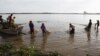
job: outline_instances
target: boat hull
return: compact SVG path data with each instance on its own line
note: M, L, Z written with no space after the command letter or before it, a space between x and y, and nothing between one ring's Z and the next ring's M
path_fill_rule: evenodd
M19 27L17 28L19 29L14 30L16 29L0 29L0 32L5 34L12 35L18 35L22 33L23 26Z

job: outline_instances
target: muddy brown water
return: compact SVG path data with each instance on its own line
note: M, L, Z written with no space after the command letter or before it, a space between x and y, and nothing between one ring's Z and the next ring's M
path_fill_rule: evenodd
M29 16L21 15L15 15L16 17L16 23L27 23L22 25L24 26L23 33L24 33L26 34L22 34L18 36L10 36L3 34L0 33L0 43L8 42L13 43L16 47L23 46L28 46L33 45L33 46L38 48L42 50L43 51L56 51L60 53L65 56L86 56L86 54L91 54L89 55L95 56L100 54L100 36L99 29L97 32L94 28L94 24L92 27L91 32L86 32L84 29L84 28L88 23L89 18L94 18L98 16L96 15L72 15L74 16L70 15L63 15L65 16L59 15L61 16L57 15L45 15L45 16L44 19L42 18L44 15L34 15ZM30 35L29 32L28 21L31 20L34 22L35 28L35 33L34 35ZM41 23L45 22L43 23L45 23L47 29L50 33L44 36L43 37L42 33L40 29ZM75 27L76 31L75 29L75 33L74 35L70 35L68 32L69 26L69 22L73 22L72 23ZM93 21L93 23L95 23L97 19L92 19ZM29 18L30 17L31 19L28 20L27 18ZM3 16L6 18L6 15ZM76 18L80 18L81 19L76 19ZM25 19L21 19L21 18L25 18ZM40 19L37 19L38 17ZM60 18L64 18L64 19L62 19ZM66 20L65 17L67 18ZM36 18L36 21L33 20L35 20ZM47 19L48 18L50 19ZM32 16L32 18L31 17Z

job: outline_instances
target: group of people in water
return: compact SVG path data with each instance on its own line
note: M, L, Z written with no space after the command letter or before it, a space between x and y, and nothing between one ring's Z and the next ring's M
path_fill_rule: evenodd
M29 26L31 35L32 34L34 34L34 25L32 21L29 21ZM47 33L49 31L47 31L44 23L42 23L41 28L43 35Z
M1 15L0 16L0 26L1 24L0 28L2 25L2 29L8 29L8 28L12 29L16 29L17 25L16 23L15 25L15 19L16 17L12 15L14 14L10 14L5 21L4 19L3 19ZM34 25L32 21L29 21L29 26L31 35L32 34L34 34ZM47 31L44 23L42 23L41 28L43 34L45 34Z
M91 30L92 24L92 20L90 19L88 24L85 28L85 30L89 32ZM68 24L70 25L69 28L70 29L69 32L70 34L74 34L75 32L75 26L72 25L72 24ZM99 30L98 29L99 25L99 21L98 19L96 24L95 22L95 29Z
M13 16L13 14L10 14L5 21L4 19L3 19L1 15L0 16L0 24L2 25L2 29L11 28L16 28L15 22L15 18L17 17Z
M91 29L92 24L92 20L90 18L88 25L85 29L86 31L90 31ZM98 19L96 24L95 22L95 29L99 30L98 29L99 25L99 21Z
M74 34L75 32L75 26L70 23L69 26L69 34ZM92 20L90 19L88 24L85 28L86 31L90 31L91 29L92 24ZM31 34L34 33L34 25L32 21L29 22L30 32ZM41 28L43 34L45 34L47 31L44 23L42 23ZM99 25L99 21L98 19L96 24L95 22L95 29L99 30L98 29Z
M13 16L13 14L10 14L7 18L6 22L4 22L4 20L0 14L0 23L3 27L1 28L16 28L15 22L15 18L17 17ZM75 32L75 26L70 23L69 26L69 32L70 34L74 34ZM34 25L32 21L29 21L29 26L31 35L32 34L34 34ZM92 20L90 19L88 24L85 28L86 31L90 31L91 29L92 24ZM46 28L44 23L42 23L41 28L43 34L47 33L48 32ZM95 27L98 31L99 24L99 21L98 19L96 24L95 22Z

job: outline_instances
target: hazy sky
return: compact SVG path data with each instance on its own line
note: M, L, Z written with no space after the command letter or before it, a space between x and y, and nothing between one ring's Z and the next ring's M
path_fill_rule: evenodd
M100 0L0 0L0 12L66 12L64 13L69 12L81 12L85 11L90 12L100 12Z

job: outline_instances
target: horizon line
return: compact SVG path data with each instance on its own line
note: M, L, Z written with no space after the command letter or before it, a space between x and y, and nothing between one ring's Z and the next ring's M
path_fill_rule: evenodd
M55 12L11 12L13 13L8 12L6 13L0 13L1 14L100 14L100 13L83 13L85 12L81 13L61 13L57 12L59 13Z

